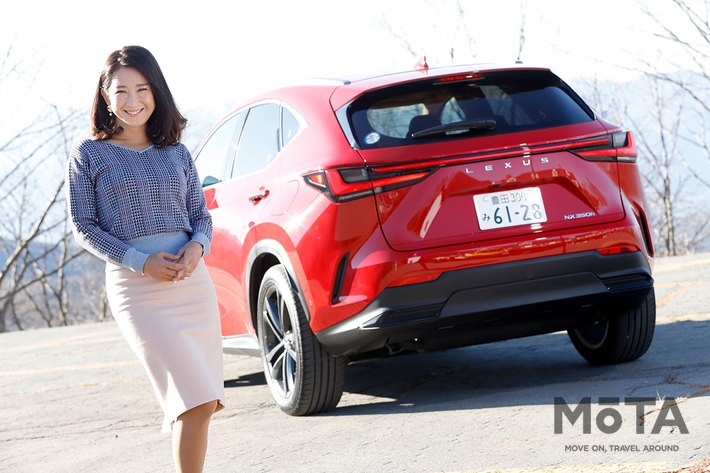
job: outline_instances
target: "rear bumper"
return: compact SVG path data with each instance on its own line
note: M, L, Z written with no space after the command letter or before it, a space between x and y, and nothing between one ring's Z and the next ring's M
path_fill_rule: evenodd
M590 251L450 272L431 282L386 289L360 313L342 322L316 333L318 340L334 355L353 355L385 349L390 352L405 350L425 351L477 344L563 330L621 312L631 307L654 286L648 261L641 252L604 256L595 251Z

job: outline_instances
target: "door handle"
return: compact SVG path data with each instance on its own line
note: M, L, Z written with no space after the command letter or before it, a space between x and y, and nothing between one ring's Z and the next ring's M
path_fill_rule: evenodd
M249 196L248 198L253 204L257 204L258 203L263 199L269 196L270 192L269 190L264 188L260 188L259 193Z

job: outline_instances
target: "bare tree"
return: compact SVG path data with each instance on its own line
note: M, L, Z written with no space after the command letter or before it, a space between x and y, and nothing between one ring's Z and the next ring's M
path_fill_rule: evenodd
M419 58L425 55L453 62L457 60L469 62L477 56L475 35L467 21L463 0L445 0L434 2L425 2L421 4L425 12L418 17L422 19L422 25L408 25L394 24L384 15L379 22L381 28L400 43L414 58ZM417 44L418 33L421 28L433 29L439 39L431 44ZM445 21L431 21L431 18L444 17Z
M82 273L77 265L86 253L74 244L68 224L64 194L64 170L72 142L77 138L79 113L47 104L32 118L11 128L22 114L22 104L7 108L17 114L15 120L7 120L0 139L0 161L6 170L0 177L0 275L0 333L11 327L22 329L42 325L48 326L65 325L78 320L71 301L78 301L77 307L83 307L86 294L76 294L70 281L76 282ZM37 71L27 67L27 58L16 59L11 46L0 60L0 93L17 95L20 101L30 96L28 90L15 91L18 84L30 84ZM100 308L101 298L96 285L85 285L94 292L93 297L96 301L92 310ZM97 280L94 264L89 279Z
M633 131L639 153L639 160L646 197L649 204L647 208L654 232L653 238L660 255L679 255L702 250L704 243L710 235L707 214L701 194L700 176L691 165L693 158L688 151L689 147L685 137L689 132L688 123L695 125L696 121L683 118L695 112L692 101L682 89L676 88L654 75L646 74L630 83L622 84L594 80L580 83L579 88L587 91L593 108L601 115L613 122L626 126Z
M67 291L64 274L67 265L81 254L81 250L70 248L68 241L70 235L66 230L66 217L58 214L64 214L63 188L64 182L61 178L51 193L43 206L37 211L31 226L26 231L22 221L23 216L29 209L27 203L31 201L23 198L23 204L14 210L20 211L17 217L19 231L9 241L12 249L0 270L0 289L4 289L0 298L0 332L5 330L8 311L14 311L21 296L27 296L50 327L57 311L66 325L67 319ZM40 305L29 291L38 284L44 289L44 299ZM16 322L23 318L20 314L11 313L16 325L20 329L24 325ZM50 304L50 298L56 299L60 304Z
M710 0L665 0L662 6L670 8L670 14L658 15L658 3L648 4L644 8L645 13L657 26L655 37L663 46L659 51L659 57L671 66L668 72L657 67L658 60L644 62L647 74L673 87L687 100L685 114L674 117L684 124L678 131L684 150L678 155L678 160L684 171L683 189L695 189L695 199L684 199L682 204L676 202L676 207L686 212L676 229L676 245L681 244L679 251L707 250L710 246L706 243L710 234L708 229L707 192L710 187L710 174L708 165L710 160L710 149L707 144L710 138L707 122L710 117Z
M652 123L645 125L640 124L633 114L626 112L627 119L633 126L639 147L645 163L649 165L643 175L648 196L655 211L653 226L657 231L665 254L674 255L681 253L677 240L676 227L676 205L680 199L680 193L688 178L682 176L675 180L674 169L679 157L678 143L680 120L673 120L668 118L682 115L684 104L682 100L678 101L673 109L667 104L657 80L652 80L652 91L653 106L651 112Z
M688 127L681 138L695 146L698 153L710 161L710 150L707 145L708 135L705 125L706 118L710 112L710 0L665 0L675 14L669 16L658 16L650 4L643 7L645 14L654 21L657 27L655 37L668 47L659 52L673 68L673 72L665 72L657 69L656 64L646 61L644 65L648 74L678 88L692 101L699 112L697 121L701 126L695 129ZM705 188L710 188L710 179L707 174L700 174L691 166L687 166L690 172Z
M414 58L425 56L433 62L448 63L470 63L478 57L477 31L473 24L473 19L485 15L485 3L476 4L474 8L468 8L472 4L463 0L440 0L417 3L422 12L414 19L409 18L410 23L394 22L384 14L380 21L379 27L393 38ZM527 0L520 0L520 24L517 40L517 52L511 51L520 62L523 58L526 36ZM421 30L433 31L434 35L428 35L429 43L421 44Z
M517 62L522 62L523 58L523 52L525 47L526 37L526 31L527 3L525 0L521 0L520 8L521 14L521 19L518 40L518 45Z
M671 16L675 21L671 22L667 16L658 16L657 10L647 5L641 6L647 16L653 20L659 29L655 36L670 46L670 53L674 56L665 58L673 65L675 70L687 70L688 76L658 71L655 65L646 61L650 73L663 80L674 84L682 89L706 111L710 112L710 107L705 96L710 86L710 0L666 0L676 14Z

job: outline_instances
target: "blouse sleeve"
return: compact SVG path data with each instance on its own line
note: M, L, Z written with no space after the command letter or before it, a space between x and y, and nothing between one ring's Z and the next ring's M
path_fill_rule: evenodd
M142 273L145 261L149 255L140 252L131 247L124 242L100 228L97 209L94 179L91 170L89 154L85 143L74 147L70 155L66 173L67 204L71 227L77 243L83 248L103 260L129 268L136 272Z
M205 255L209 253L212 236L212 219L207 207L200 179L192 158L188 150L184 148L188 168L187 171L187 191L186 202L189 222L192 230L191 240L199 243L203 246Z

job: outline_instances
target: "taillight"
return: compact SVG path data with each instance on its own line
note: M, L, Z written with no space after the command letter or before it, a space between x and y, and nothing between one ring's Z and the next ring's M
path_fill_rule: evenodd
M422 180L432 173L435 168L384 168L380 169L374 168L359 167L355 168L331 169L318 171L304 175L305 182L321 191L332 200L336 202L343 202L412 185Z
M609 134L603 142L588 147L571 149L574 153L587 160L594 161L613 161L633 163L637 161L637 152L632 133L627 131Z

